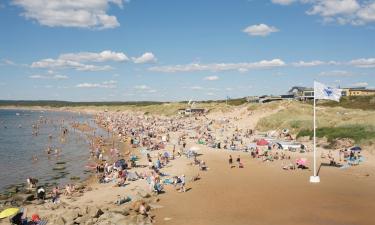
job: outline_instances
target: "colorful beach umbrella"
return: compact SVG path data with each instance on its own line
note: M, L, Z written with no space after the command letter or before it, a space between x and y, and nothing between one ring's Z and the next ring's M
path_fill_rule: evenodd
M3 210L0 214L0 219L1 219L15 215L19 210L18 208L10 208Z
M304 167L307 163L307 159L305 158L299 158L301 159L297 159L296 162L297 165L304 165Z
M362 149L358 146L354 146L356 147L353 147L349 150L354 151L361 151Z
M264 139L261 139L259 140L255 143L259 146L264 146L269 144L269 142L268 141Z

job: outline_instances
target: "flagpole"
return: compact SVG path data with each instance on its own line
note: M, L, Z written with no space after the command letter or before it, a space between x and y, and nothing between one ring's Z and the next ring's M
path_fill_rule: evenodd
M314 91L313 108L313 165L313 176L310 176L310 182L313 183L319 183L320 181L320 179L318 175L317 177L316 164L316 95L315 80L314 82Z

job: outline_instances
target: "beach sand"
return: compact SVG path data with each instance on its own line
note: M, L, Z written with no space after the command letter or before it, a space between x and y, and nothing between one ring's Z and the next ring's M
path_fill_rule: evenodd
M229 168L227 161L230 152L212 151L204 151L202 158L209 167L209 171L204 173L204 178L187 186L193 188L188 192L183 194L175 192L171 192L166 195L160 195L161 203L164 207L156 211L157 224L271 224L366 224L370 225L374 223L373 213L375 208L375 184L374 173L368 177L364 176L356 176L350 173L357 169L351 167L345 171L330 167L323 167L320 172L321 184L309 184L309 176L313 173L309 170L301 171L283 171L277 163L264 163L250 158L248 154L241 153L241 159L245 165L245 169ZM231 155L236 158L237 153Z
M310 183L309 178L312 174L312 151L304 155L309 161L310 169L305 170L287 171L282 170L282 161L266 162L251 158L249 153L225 150L210 149L202 147L200 159L204 160L210 169L206 172L200 172L204 178L187 186L192 189L186 193L170 192L165 195L160 195L161 203L164 207L156 210L156 224L190 224L199 225L222 224L271 224L286 225L290 224L311 225L325 224L330 225L340 224L371 225L375 224L374 214L375 210L375 161L373 155L366 154L367 164L345 169L324 166L320 168L319 175L322 181L317 184ZM232 125L240 128L249 129L254 128L259 119L280 110L280 108L269 111L257 111L248 116L244 115L247 111L242 108L225 114L217 113L209 116L216 118L227 116L240 118L232 121ZM230 153L234 160L239 155L246 168L229 168L228 160ZM317 164L328 162L319 158ZM190 176L197 172L187 169ZM318 148L318 157L322 149ZM309 146L313 143L303 143Z
M317 184L310 183L309 178L312 174L312 152L303 154L291 153L293 159L302 156L308 159L310 169L290 171L283 170L282 165L285 161L263 162L259 159L250 158L250 153L236 151L212 149L204 145L197 145L195 140L188 140L187 147L198 146L200 155L198 159L205 161L209 171L200 171L198 167L191 164L192 160L185 157L181 157L171 161L162 171L167 174L180 175L185 174L187 179L187 192L183 193L178 192L173 185L165 185L165 193L150 198L152 209L151 214L156 224L177 224L207 225L214 224L303 224L322 224L333 225L337 224L370 225L374 224L373 212L375 212L375 160L374 156L366 154L366 163L346 169L322 166L319 171L321 182ZM87 206L94 206L106 210L119 210L129 208L130 204L115 207L114 202L119 196L123 197L128 195L135 199L141 199L138 192L149 191L148 186L145 180L130 182L124 187L113 187L113 184L98 184L93 177L91 182L86 182L91 189L80 196L69 198L61 198L65 205L52 211L50 207L31 205L27 206L30 212L37 213L42 216L46 216L50 214L60 215L68 210L72 211ZM231 135L234 129L254 129L259 119L278 111L280 107L273 110L260 110L249 113L245 107L238 107L231 111L210 113L206 118L229 118L231 122L223 135ZM122 153L132 152L140 157L139 165L147 165L146 158L140 154L138 149L130 148L128 144L122 142L119 147ZM228 161L229 154L235 160L239 154L245 168L230 168ZM175 140L180 133L171 133L171 140ZM106 149L110 148L113 138L107 141ZM198 176L202 179L192 182L192 178ZM166 150L170 152L173 146L169 144ZM328 162L319 158L318 164ZM156 156L159 151L153 151L152 156ZM307 142L305 143L311 150L311 143ZM318 157L323 149L319 148ZM219 135L219 130L212 133ZM7 224L3 219L0 224ZM142 167L135 170L143 171Z

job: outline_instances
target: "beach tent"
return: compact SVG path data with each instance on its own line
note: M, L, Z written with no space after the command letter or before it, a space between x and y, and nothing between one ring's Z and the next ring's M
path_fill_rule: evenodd
M18 214L19 209L17 208L10 208L3 210L0 214L0 219L1 219L15 215L17 212Z
M269 144L269 142L264 139L261 139L259 140L255 143L259 146L264 146Z

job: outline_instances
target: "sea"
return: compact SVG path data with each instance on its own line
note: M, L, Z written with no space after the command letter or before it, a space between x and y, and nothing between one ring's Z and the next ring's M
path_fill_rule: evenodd
M88 177L90 173L86 166L90 159L90 141L87 134L77 130L72 127L72 122L87 123L94 128L97 133L103 132L96 125L92 116L85 114L66 112L60 112L33 110L26 110L0 109L0 192L3 192L12 185L25 183L28 177L38 178L40 184L64 184L73 182L72 178L83 180ZM68 131L63 139L62 134L65 127ZM45 151L50 147L52 150L50 154ZM55 153L54 149L59 149L59 154ZM65 167L58 170L55 167ZM38 125L38 129L34 128Z

